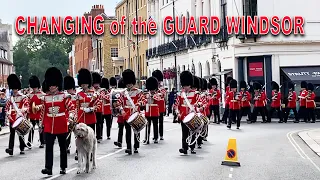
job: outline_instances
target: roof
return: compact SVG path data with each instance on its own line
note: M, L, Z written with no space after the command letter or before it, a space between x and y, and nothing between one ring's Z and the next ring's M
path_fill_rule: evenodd
M128 1L126 0L122 0L116 5L116 9L122 5L126 2Z
M108 16L104 13L99 14L105 19L103 20L116 20L117 19L116 16Z

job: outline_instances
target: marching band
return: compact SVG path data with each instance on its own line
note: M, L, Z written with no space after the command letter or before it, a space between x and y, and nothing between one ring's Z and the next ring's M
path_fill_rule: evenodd
M166 111L166 91L163 85L163 73L157 69L146 81L146 93L136 87L136 80L135 73L129 69L123 71L120 81L113 77L109 79L101 77L99 73L92 73L87 69L79 69L77 78L80 91L76 93L75 80L70 76L63 77L59 69L53 67L46 70L44 82L40 85L39 77L31 76L29 80L29 85L32 90L31 94L25 95L20 94L21 83L18 77L14 74L9 75L7 79L9 87L13 92L5 107L6 113L6 121L10 128L9 147L4 151L10 155L13 155L15 133L19 135L20 149L20 154L24 154L25 147L31 149L36 124L39 128L40 149L45 147L45 167L41 172L48 175L52 175L54 140L58 139L60 150L60 174L65 174L67 166L67 155L70 151L71 134L76 123L85 123L95 131L97 142L102 142L104 121L106 122L106 134L108 141L110 137L113 118L117 118L118 128L117 140L113 143L117 147L122 148L123 130L126 130L126 154L138 153L140 146L140 133L145 127L145 138L143 142L146 145L150 144L150 132L153 127L153 143L158 144L163 138L164 115ZM288 81L288 89L287 104L282 103L284 96L281 92L279 84L273 81L271 83L272 89L271 106L267 109L268 98L263 85L254 81L252 88L244 81L240 81L238 91L238 82L231 77L227 77L224 98L225 107L222 119L220 121L220 111L222 95L216 78L205 79L194 76L188 71L183 71L180 75L180 82L182 89L177 95L172 107L181 126L182 136L182 145L178 152L182 154L188 154L188 148L191 154L196 154L195 147L202 148L203 141L207 141L210 121L212 116L215 124L224 122L230 130L232 125L236 123L236 128L240 129L241 117L248 116L247 123L255 123L259 112L262 117L262 123L271 122L274 111L278 113L279 123L287 122L291 109L295 117L294 123L299 123L300 117L306 122L315 123L315 90L314 85L305 81L301 82L301 91L298 97L294 89L294 83ZM297 101L299 102L299 113L296 109ZM28 142L23 138L29 133ZM134 143L132 148L132 130ZM77 151L74 159L77 159Z

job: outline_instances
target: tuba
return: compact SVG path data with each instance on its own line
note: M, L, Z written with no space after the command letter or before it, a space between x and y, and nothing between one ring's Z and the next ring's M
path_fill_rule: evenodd
M33 102L32 105L32 113L35 114L36 114L36 113L38 110L37 105L36 107L35 102Z

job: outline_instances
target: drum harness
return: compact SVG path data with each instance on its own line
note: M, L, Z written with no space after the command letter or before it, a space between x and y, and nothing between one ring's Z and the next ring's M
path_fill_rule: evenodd
M189 135L186 139L186 144L187 142L189 146L193 145L197 140L201 134L202 130L203 127L202 126L199 132L201 133L198 133L191 131L191 135L190 133ZM192 107L187 97L185 92L182 92L182 95L187 104L187 105L191 111L191 112L195 112L195 110L193 106ZM195 135L196 137L192 143L192 136Z
M17 106L14 100L13 96L11 96L11 102L14 108L17 113L18 116L21 117L25 117L23 115ZM18 131L17 133L19 137L21 137L26 147L30 149L32 147L27 145L29 144L27 143L26 142L24 136L22 136ZM34 128L33 126L32 128ZM30 141L29 143L31 143Z

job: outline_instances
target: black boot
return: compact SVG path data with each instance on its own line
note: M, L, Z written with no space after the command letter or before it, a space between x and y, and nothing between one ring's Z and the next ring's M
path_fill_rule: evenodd
M196 153L194 149L191 149L191 154L196 154Z
M126 149L125 152L126 153L129 155L131 155L132 154L132 150L130 149Z
M13 149L6 149L5 152L12 156L13 154Z
M134 150L134 153L138 153L138 149L136 147Z
M60 170L60 174L66 174L66 169L64 168Z
M187 150L185 149L181 149L183 148L179 149L179 152L183 154L188 154Z
M42 174L52 175L52 170L46 168L41 170Z

